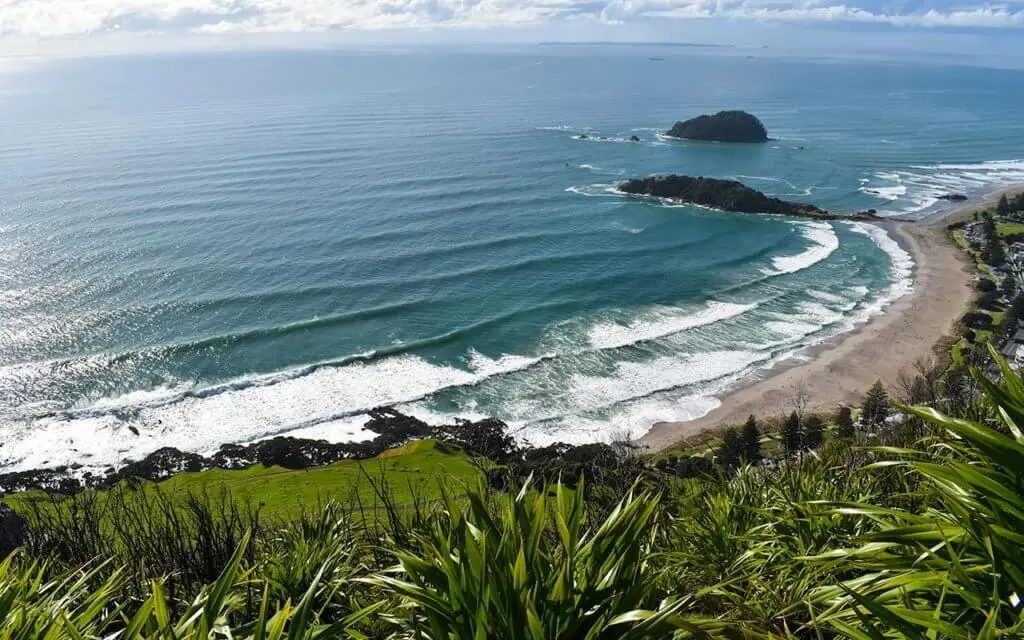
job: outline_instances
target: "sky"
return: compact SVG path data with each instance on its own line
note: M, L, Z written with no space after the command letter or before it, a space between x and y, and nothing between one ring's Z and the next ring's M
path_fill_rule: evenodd
M127 46L153 47L154 37L167 42L289 41L310 43L386 41L469 41L612 40L711 42L750 46L817 42L834 47L867 45L893 46L894 34L902 41L910 39L947 52L1004 49L1024 53L1024 0L981 2L977 0L613 0L0 0L0 49L45 49L60 45L117 42Z

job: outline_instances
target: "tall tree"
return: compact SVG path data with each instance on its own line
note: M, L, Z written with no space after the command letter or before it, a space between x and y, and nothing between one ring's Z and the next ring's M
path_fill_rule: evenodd
M800 419L797 412L793 411L783 425L781 432L782 445L787 456L792 456L799 452L802 447L803 435L801 429Z
M997 205L996 210L996 214L1002 216L1006 215L1010 212L1010 208L1008 200L1005 193L1000 196Z
M755 464L763 459L763 455L760 438L761 434L756 422L755 417L751 414L746 422L741 432L741 437L743 454L749 464Z
M838 411L836 418L837 430L838 437L843 438L853 438L855 435L855 428L852 416L852 409L848 406L842 406Z
M718 451L718 461L720 465L727 469L737 467L742 459L743 453L743 447L740 434L735 428L727 428L722 435L722 443Z
M824 421L816 414L812 414L806 418L804 422L803 447L808 450L814 450L820 448L822 444L824 436Z
M880 380L871 387L866 395L862 404L862 417L865 424L870 426L874 426L882 423L889 416L889 399L886 391Z

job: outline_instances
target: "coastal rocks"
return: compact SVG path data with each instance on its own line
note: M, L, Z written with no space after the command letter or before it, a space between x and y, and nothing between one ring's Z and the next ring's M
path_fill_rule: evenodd
M746 112L733 110L735 111L721 111L713 115L704 115L682 122L677 122L664 134L668 137L701 141L740 143L762 143L768 141L767 130L758 118Z
M627 180L618 186L618 190L627 194L665 199L733 212L764 213L823 219L830 219L836 217L811 204L785 201L768 196L737 181L679 175L667 175Z
M632 142L640 142L640 138L639 137L635 135L631 135L629 139L631 143Z
M966 201L968 199L967 195L954 193L955 194L946 194L938 196L938 199L947 201L956 202Z
M0 562L16 549L24 545L27 541L29 531L26 520L5 504L0 503Z

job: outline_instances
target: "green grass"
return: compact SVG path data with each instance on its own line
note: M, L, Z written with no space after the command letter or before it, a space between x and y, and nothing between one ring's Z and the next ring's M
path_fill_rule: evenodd
M214 469L198 472L180 474L157 484L162 491L173 496L204 492L214 495L227 490L233 499L242 504L262 505L261 515L273 518L289 518L333 500L351 506L358 499L365 507L374 508L378 502L373 484L384 478L391 495L397 504L409 504L416 496L430 501L439 497L441 486L456 483L474 484L481 474L466 455L459 452L445 452L432 440L422 440L384 452L379 457L362 461L346 460L326 466L297 470L257 465L241 470ZM10 496L4 499L17 511L19 502L42 499L40 492L27 492ZM148 484L146 490L152 490L153 484Z
M1011 235L1024 234L1024 224L1020 223L999 223L997 226L997 234L1001 237L1005 237Z
M254 466L244 470L227 470L215 469L196 473L180 474L160 484L162 489L176 493L227 488L237 500L264 503L264 513L275 516L293 516L304 505L308 507L334 499L345 503L357 497L365 505L373 505L377 499L370 479L378 481L383 477L398 504L410 503L415 495L430 499L438 497L441 484L445 482L474 482L480 473L464 454L441 452L434 441L419 441L385 452L375 459L360 461L342 461L331 465L300 470L290 470L279 467Z

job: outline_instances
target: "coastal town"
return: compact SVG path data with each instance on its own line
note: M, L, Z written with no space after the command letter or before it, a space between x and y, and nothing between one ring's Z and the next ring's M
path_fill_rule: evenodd
M953 359L959 357L963 350L981 342L991 341L1007 359L1019 364L1024 363L1024 192L1015 194L1001 193L994 206L973 211L969 219L952 223L949 228L953 239L972 259L976 268L975 287L978 293L973 309L963 317L962 340L953 346Z

